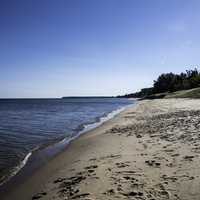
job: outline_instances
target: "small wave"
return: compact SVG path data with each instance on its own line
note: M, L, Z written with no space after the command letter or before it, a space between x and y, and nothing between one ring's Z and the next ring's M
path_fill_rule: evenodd
M20 163L18 166L14 167L11 173L10 174L10 175L4 177L4 179L0 184L0 186L7 182L8 181L14 176L25 166L29 159L32 154L32 152L29 152Z
M84 124L80 125L81 129L76 135L70 138L65 138L58 143L62 144L64 143L67 144L65 143L69 144L72 141L77 138L81 135L98 127L107 121L113 118L118 114L125 110L128 107L132 106L132 104L130 104L119 108L118 109L111 112L99 118L97 118L96 122L87 124Z
M29 158L32 154L32 152L29 152L25 157L21 163L21 167L20 165L19 169L22 169L28 161Z

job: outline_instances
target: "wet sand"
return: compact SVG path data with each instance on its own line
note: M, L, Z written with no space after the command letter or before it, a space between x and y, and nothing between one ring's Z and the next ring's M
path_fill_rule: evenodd
M80 199L84 200L127 199L152 200L164 200L168 199L177 200L199 200L200 198L200 139L200 100L184 99L161 99L163 100L141 101L135 106L127 109L115 117L94 130L83 135L71 143L64 152L58 155L46 165L35 173L21 185L16 186L15 190L9 193L4 200L32 200L36 199L47 200L59 200Z

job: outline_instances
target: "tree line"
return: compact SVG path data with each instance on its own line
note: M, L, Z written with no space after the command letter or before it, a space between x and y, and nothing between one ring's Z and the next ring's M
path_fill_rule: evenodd
M196 67L195 69L191 70L186 70L186 72L185 73L175 74L171 72L169 73L164 73L158 76L158 77L153 83L153 87L148 88L144 88L142 89L138 92L130 94L127 94L123 96L118 96L120 97L124 97L131 98L129 97L136 98L140 98L145 97L156 94L169 92L173 92L181 90L191 89L193 88L200 87L200 73Z

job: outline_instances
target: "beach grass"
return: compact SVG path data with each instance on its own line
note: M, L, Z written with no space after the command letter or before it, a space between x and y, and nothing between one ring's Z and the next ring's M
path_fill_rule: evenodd
M200 98L200 88L193 88L195 89L183 90L171 93L166 94L165 98Z

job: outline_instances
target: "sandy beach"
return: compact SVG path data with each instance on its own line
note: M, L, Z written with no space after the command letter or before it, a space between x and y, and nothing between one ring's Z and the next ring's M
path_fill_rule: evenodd
M200 100L186 99L163 99L161 100L151 100L139 101L136 106L132 106L99 127L83 135L71 143L66 150L54 158L46 165L36 172L26 181L22 184L18 186L3 199L6 200L34 200L38 199L45 200L65 200L72 199L95 200L128 199L151 200L164 200L168 199L177 200L200 200L200 167L200 159L199 155L200 151Z

